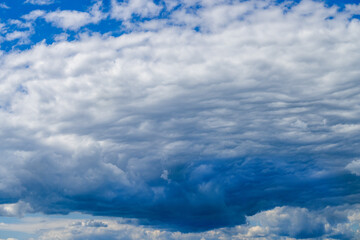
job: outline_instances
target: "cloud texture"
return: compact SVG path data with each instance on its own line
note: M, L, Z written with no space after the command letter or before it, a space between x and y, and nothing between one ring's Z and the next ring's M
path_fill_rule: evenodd
M37 240L48 239L60 239L64 240L75 239L106 239L149 240L153 239L164 240L196 240L200 239L215 240L219 239L228 240L244 240L265 239L274 240L305 239L358 239L360 235L358 231L353 230L358 228L360 217L358 206L350 206L346 205L338 207L328 207L320 211L310 211L304 208L284 207L277 207L273 209L259 213L247 218L247 223L233 227L221 228L202 232L184 233L177 231L171 231L138 225L136 221L122 218L110 219L99 218L94 220L87 215L85 219L79 218L71 219L40 217L26 217L16 224L4 224L0 225L0 230L14 231L19 230L31 236L37 235Z
M249 219L263 218L268 229L253 226L252 231L261 237L269 233L296 238L319 237L329 233L330 224L324 209L346 206L358 209L360 184L358 170L360 118L359 98L360 22L351 16L358 13L359 5L349 5L341 11L336 6L327 7L322 2L304 1L298 4L276 4L271 1L197 1L196 5L187 0L174 5L167 0L161 6L149 1L112 2L111 18L121 21L122 29L132 30L118 37L86 32L79 33L76 40L47 44L42 42L25 51L5 53L0 57L0 136L2 140L0 168L0 201L5 204L21 201L33 211L49 214L77 211L95 215L135 218L145 225L184 232L201 231L244 224ZM96 22L90 15L78 15L82 20L69 25L66 21L68 12L60 11L44 14L46 20L61 28L76 30L87 23ZM127 20L136 16L142 18L158 17L137 22ZM297 216L298 221L285 226L285 222L293 220L290 216Z

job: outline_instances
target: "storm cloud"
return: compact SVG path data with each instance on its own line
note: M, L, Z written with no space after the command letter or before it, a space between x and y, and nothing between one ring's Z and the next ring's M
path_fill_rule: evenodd
M143 225L181 232L197 232L245 224L248 220L273 214L275 219L268 223L274 234L298 238L319 237L329 233L326 224L330 220L322 215L318 217L314 212L324 213L324 209L345 206L358 208L360 188L359 167L360 121L359 95L360 21L352 16L360 12L358 5L347 5L344 9L319 2L305 0L295 4L251 0L243 2L233 1L197 1L195 6L183 0L174 9L168 0L161 5L136 5L134 1L121 4L112 0L112 11L108 17L120 21L127 32L118 37L82 31L74 41L63 40L49 44L41 42L27 50L3 53L0 58L0 136L2 140L0 168L0 201L4 204L21 203L28 211L48 214L78 212L95 215L135 218ZM159 17L138 22L127 20L135 14L145 18L167 13L167 19ZM56 23L61 28L77 29L83 23L62 23ZM283 223L294 215L298 216L299 221L284 227ZM60 11L46 14L62 16ZM278 218L285 210L288 217ZM312 228L304 226L312 221Z

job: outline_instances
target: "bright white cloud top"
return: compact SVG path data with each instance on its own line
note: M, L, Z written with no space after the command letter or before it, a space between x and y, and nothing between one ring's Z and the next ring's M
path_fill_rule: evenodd
M24 6L33 7L17 19L3 19L0 28L3 51L0 60L0 152L0 216L26 216L16 223L2 223L0 229L30 234L35 239L306 239L359 239L360 173L359 169L360 95L360 22L354 15L360 14L360 6L355 4L341 6L306 0L300 2L248 1L101 1L91 2L84 9L50 8L56 1L27 1ZM74 212L92 215L92 219L53 219L51 214L66 214ZM42 28L52 34L36 42ZM2 11L9 11L15 7L4 1ZM42 219L30 215L44 213Z

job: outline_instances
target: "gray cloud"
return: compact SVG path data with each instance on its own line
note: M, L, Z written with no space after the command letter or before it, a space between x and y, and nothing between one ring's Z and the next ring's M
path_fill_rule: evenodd
M216 4L205 0L196 11L185 3L171 13L170 20L156 19L134 25L134 32L117 37L83 34L75 41L50 44L40 43L27 51L10 53L1 56L0 85L0 135L3 140L0 150L4 153L0 165L1 176L0 195L4 203L23 201L29 203L34 210L49 214L76 211L98 215L108 215L139 218L142 223L183 231L197 231L243 224L248 216L280 206L299 207L292 209L278 208L272 211L290 211L287 216L298 215L299 221L285 228L280 219L276 218L279 229L276 234L293 237L319 236L326 233L323 218L316 218L309 210L319 211L328 206L359 203L359 178L343 169L359 155L359 69L359 21L351 18L350 11L339 12L335 7L329 8L318 2L304 1L289 8L281 4L275 5L269 1L225 2ZM311 217L315 222L313 229L303 226Z

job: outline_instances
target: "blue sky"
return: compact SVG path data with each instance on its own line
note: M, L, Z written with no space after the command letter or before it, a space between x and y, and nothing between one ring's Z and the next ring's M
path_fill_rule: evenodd
M360 207L360 121L359 96L360 4L356 1L195 0L64 1L58 0L0 1L0 152L0 239L250 239L359 239Z

